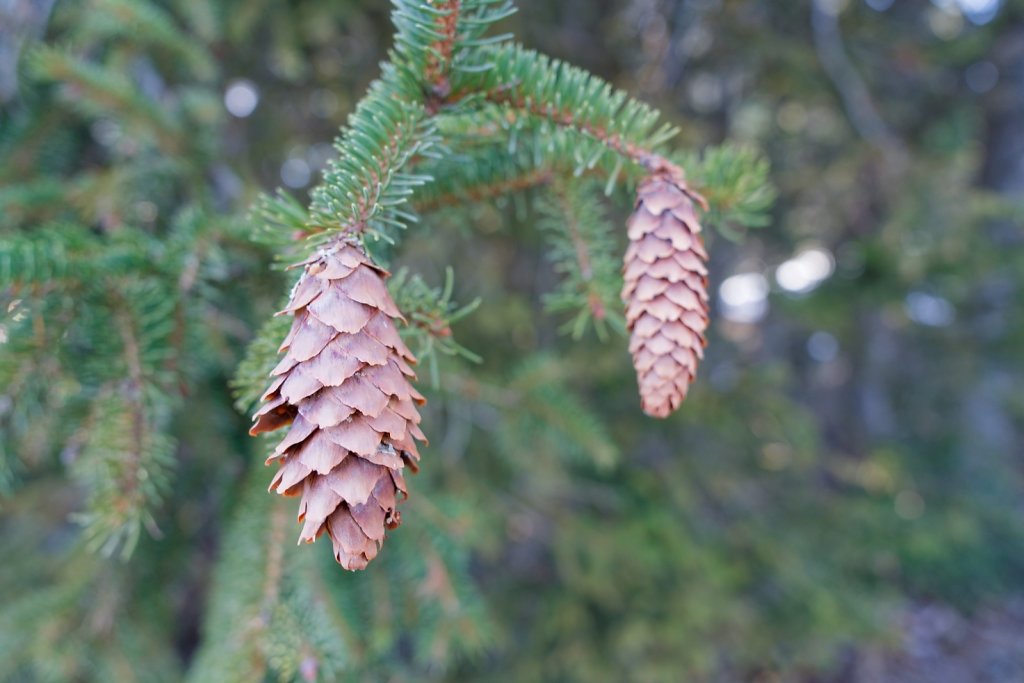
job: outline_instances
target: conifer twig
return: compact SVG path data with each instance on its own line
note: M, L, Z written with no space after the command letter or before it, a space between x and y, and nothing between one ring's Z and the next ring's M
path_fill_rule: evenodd
M366 645L358 636L357 632L350 626L336 601L329 598L330 593L328 589L321 570L318 566L313 566L305 573L313 587L312 591L315 603L324 610L325 614L332 624L343 637L344 641L356 660L362 662L366 657Z
M456 35L461 6L461 0L442 0L438 8L439 12L435 22L440 37L429 47L425 72L425 77L430 88L427 106L430 113L436 113L445 99L452 92L448 75L455 45Z
M506 195L549 183L554 177L552 169L544 167L527 171L520 175L496 182L484 183L466 188L414 203L414 207L421 212L427 212L450 206L454 206L466 201L478 202Z
M324 182L314 191L307 233L338 233L339 241L349 238L359 238L376 229L378 236L384 236L376 226L384 224L402 224L397 209L412 193L412 187L423 184L430 178L403 173L411 160L431 145L434 139L432 123L424 119L425 111L422 105L405 101L387 94L384 83L378 80L375 91L365 98L350 118L348 127L336 145L340 155L324 173Z
M145 410L142 404L143 373L139 343L127 315L123 311L117 316L118 328L124 348L124 352L129 374L129 382L125 393L131 413L131 447L129 454L130 459L128 471L122 473L121 486L127 506L132 506L142 501L135 501L144 445Z
M259 621L261 628L268 628L273 610L277 603L280 592L280 584L283 573L284 549L284 540L286 529L287 509L282 505L276 503L271 511L267 534L267 552L264 575Z
M550 121L560 126L577 130L599 141L612 150L624 156L640 166L649 173L664 171L685 178L685 173L682 168L665 157L651 150L624 139L621 135L610 132L603 127L583 121L579 121L572 111L565 109L559 109L555 104L529 101L523 95L512 95L512 89L499 89L486 92L487 99L497 104L510 105L527 113Z
M564 192L556 192L556 199L565 217L565 226L573 246L575 256L579 269L580 277L587 290L587 303L593 315L596 320L604 320L607 314L594 278L594 269L592 265L589 247L583 238L577 217L567 202Z
M259 643L265 643L265 634L269 630L275 609L279 600L281 579L283 575L284 553L284 540L286 528L287 509L282 505L274 505L270 512L266 529L265 558L263 573L264 578L258 605L254 605L258 610L247 623L247 627L237 633L238 637L244 640L251 639ZM253 650L254 665L262 676L268 668L268 657L264 646L257 646Z

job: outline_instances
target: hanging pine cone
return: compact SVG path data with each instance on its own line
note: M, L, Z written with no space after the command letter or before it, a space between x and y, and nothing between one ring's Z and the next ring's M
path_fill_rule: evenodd
M272 373L273 381L263 398L266 402L255 415L250 434L272 431L289 424L292 428L266 461L281 463L269 489L287 496L301 495L298 518L304 525L298 540L312 542L326 531L333 542L335 559L347 570L363 569L378 554L387 529L397 528L401 518L395 506L399 495L404 499L407 493L402 471L406 465L415 473L419 456L414 438L425 442L416 405L425 400L411 385L415 358L400 338L392 318L402 318L384 284L388 273L372 264L360 247L342 244L326 249L299 265L306 268L283 312L295 315L292 326L280 349L286 354Z
M707 260L694 201L707 208L704 199L687 187L680 169L663 162L639 184L635 209L627 223L630 243L625 254L622 297L626 305L627 324L631 333L629 349L637 372L642 408L650 416L664 418L676 409L685 398L706 344L704 333L708 325Z

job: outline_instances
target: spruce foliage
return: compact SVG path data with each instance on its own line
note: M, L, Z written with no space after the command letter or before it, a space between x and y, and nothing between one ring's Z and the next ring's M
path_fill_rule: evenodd
M409 226L452 213L456 206L541 188L537 207L550 238L550 257L565 280L546 302L578 339L592 323L601 335L622 327L614 239L600 202L642 172L642 155L660 152L673 131L651 109L584 72L513 45L490 27L514 11L509 1L395 2L392 15L396 33L390 59L349 118L308 208L284 191L261 196L245 222L231 213L244 205L231 171L222 165L224 116L219 108L218 40L233 40L217 10L200 2L161 5L145 0L97 0L83 5L60 5L51 20L56 39L24 50L21 99L8 111L0 143L0 269L3 401L0 480L11 501L32 501L67 479L74 483L52 508L60 535L75 539L61 561L79 569L74 581L8 572L4 589L25 595L0 618L0 646L15 654L3 660L16 680L108 680L161 660L152 680L174 679L173 655L155 626L183 595L145 603L150 611L120 608L162 568L140 549L202 536L200 521L230 506L203 621L202 642L187 677L193 681L332 678L380 669L445 671L486 651L498 636L469 575L470 548L484 528L475 503L446 493L437 475L425 475L416 532L392 543L373 576L339 578L311 554L285 545L290 512L259 491L263 473L230 474L258 448L235 437L211 435L238 422L215 397L224 393L222 367L287 283L265 271L266 259L288 264L341 235L361 239L385 263L401 254L399 241ZM551 357L507 368L508 384L486 387L472 378L473 366L487 357L457 342L452 330L481 303L456 304L452 269L439 286L406 269L392 280L392 292L410 322L405 334L426 365L431 384L444 392L477 386L485 409L504 415L495 441L508 468L525 440L547 454L551 474L564 482L581 468L609 469L618 459L612 439L568 386L570 378ZM231 383L239 410L250 411L274 361L284 321L269 319L255 334ZM25 619L64 614L73 604L84 629L51 628L68 657L52 664L17 638ZM199 501L179 495L185 484L210 476L220 485ZM19 563L35 560L45 548L25 540ZM116 604L102 600L115 575L124 585ZM419 625L415 635L405 633L397 614L410 614Z
M0 625L6 676L21 680L116 680L115 671L151 671L154 681L176 676L170 644L155 635L184 595L136 603L132 597L172 565L156 563L138 548L174 543L173 557L187 557L182 535L203 543L200 522L231 506L210 588L201 641L189 681L329 678L378 670L443 672L492 646L496 635L469 573L469 549L495 516L473 512L480 504L444 494L443 477L428 474L413 526L390 546L376 574L367 579L339 578L312 555L286 546L289 512L259 492L262 472L248 463L256 447L236 437L209 438L218 426L236 423L214 399L226 363L251 325L283 291L280 277L263 275L266 258L287 264L341 235L365 240L379 259L395 259L404 229L458 206L543 186L539 208L551 240L550 255L565 281L547 301L552 312L572 315L568 329L579 338L592 322L600 334L623 327L616 301L615 243L599 203L641 172L638 155L661 151L673 128L652 129L657 113L585 73L518 47L491 28L514 10L507 1L427 2L396 0L391 16L396 32L390 60L349 117L308 209L283 191L260 198L246 222L230 214L244 204L223 158L217 42L232 39L217 8L199 1L165 5L145 0L97 0L83 5L59 4L51 18L53 39L24 50L23 95L6 114L0 145L0 270L3 400L0 483L19 512L7 525L27 529L22 554L3 580L5 593L22 593ZM480 387L485 404L502 417L496 440L509 468L523 439L535 443L561 481L577 468L612 468L617 450L550 357L527 362L502 386ZM406 334L425 362L432 385L444 390L475 384L471 366L482 357L456 340L452 329L480 303L456 304L452 269L438 286L405 269L392 280L392 292L411 322ZM78 568L74 583L12 570L47 551L32 539L27 507L46 492L63 491L52 510L61 536L75 539L60 562ZM239 409L251 411L282 336L282 323L271 317L248 342L249 353L231 382ZM188 500L185 484L208 476L221 483L203 500ZM59 639L65 658L50 661L44 631ZM124 588L113 605L102 597L116 585ZM241 454L219 463L210 445L220 442L220 454ZM563 112L587 100L578 120ZM240 476L246 481L238 495L228 483ZM452 375L454 358L471 364ZM415 638L406 644L408 624L417 624ZM195 584L182 576L177 591ZM47 627L48 617L71 621Z
M1018 519L1019 484L995 459L961 458L934 417L973 373L966 335L911 326L903 317L906 289L923 271L962 316L979 300L958 268L976 268L1019 281L1019 264L1001 262L1000 247L975 240L988 221L1020 222L1019 202L979 192L963 203L942 188L970 185L974 147L939 174L927 159L911 172L913 187L887 218L851 232L833 279L815 297L782 299L776 310L796 322L754 340L729 321L712 327L708 366L683 414L667 425L639 420L626 346L620 265L635 188L658 162L676 165L710 205L702 217L717 274L753 269L807 238L824 214L813 193L840 193L845 214L862 220L863 183L878 182L870 153L838 155L821 187L805 159L777 153L784 135L759 138L783 160L783 196L804 208L768 238L750 232L770 224L774 198L767 161L746 145L694 143L718 138L717 122L681 123L599 77L512 41L513 5L505 0L393 0L389 29L380 6L353 2L90 0L56 3L43 39L23 45L17 97L0 104L0 575L0 679L15 681L458 681L789 680L831 669L850 643L872 643L889 617L914 599L977 601L1019 590L1024 542ZM244 435L290 320L274 316L297 279L286 267L338 238L361 242L375 261L393 272L389 291L409 324L400 332L419 360L424 428L431 440L398 529L366 572L342 573L324 548L294 547L294 505L267 494L269 440ZM842 428L815 420L815 388L877 358L844 356L862 329L914 340L912 357L892 376L920 391L892 388L908 431L841 441ZM292 139L328 141L348 115L313 189L272 189L271 170ZM803 360L809 334L821 328L839 338L839 361L789 376L760 350L762 341ZM1024 327L1011 315L976 320L994 339L985 363L1009 362ZM223 92L244 73L261 83L260 109L249 119L228 119ZM807 72L806 114L816 134L850 135L828 112L828 91ZM726 2L730 50L767 39ZM1000 414L1019 429L1020 402L1006 389L998 411L974 393L976 414ZM306 89L324 110L322 130L298 134ZM928 140L961 140L966 115L927 130ZM888 381L882 371L863 392L838 402L841 419ZM937 345L949 352L948 374L917 371ZM893 520L905 501L927 501L920 518ZM795 26L790 10L762 4L773 20ZM757 242L740 269L733 242ZM756 125L763 101L743 110ZM368 36L394 30L388 47ZM790 79L771 83L789 99ZM737 123L727 134L750 140Z

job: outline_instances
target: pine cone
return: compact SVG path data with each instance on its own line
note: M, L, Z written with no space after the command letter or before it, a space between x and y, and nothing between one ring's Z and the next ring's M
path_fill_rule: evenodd
M409 383L416 376L409 364L417 362L399 336L392 318L402 318L385 286L386 272L372 264L359 247L344 243L322 251L299 265L306 268L283 312L295 315L292 326L280 349L286 354L271 374L273 378L250 433L254 435L292 424L289 432L266 461L281 463L269 489L287 496L301 495L298 518L304 525L298 540L312 542L326 531L333 543L335 559L347 570L363 569L377 555L388 529L397 527L401 519L396 507L397 496L408 497L402 471L407 464L415 473L419 456L414 438L425 442L416 405L426 401Z
M626 318L631 334L629 347L637 374L642 407L649 416L664 418L677 408L685 398L706 344L704 333L708 325L707 255L702 242L694 201L707 208L704 199L688 188L678 168L663 164L640 183L635 209L627 223L630 243L625 254L622 297L626 305Z

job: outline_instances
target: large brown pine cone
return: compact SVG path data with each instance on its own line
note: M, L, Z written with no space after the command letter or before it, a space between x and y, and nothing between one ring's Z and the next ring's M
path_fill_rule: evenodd
M396 528L401 520L395 503L408 495L402 472L406 465L415 472L419 457L415 440L425 441L416 405L425 400L412 386L414 357L400 338L392 318L402 318L385 285L386 272L372 264L360 247L343 243L322 250L302 264L305 270L282 314L293 314L294 322L280 349L286 353L272 373L272 381L250 432L255 435L291 424L291 429L266 461L281 463L269 489L287 496L301 495L298 518L303 525L299 541L312 542L326 531L333 542L335 559L347 570L363 569L378 553L388 528Z
M637 374L642 407L649 416L664 418L676 409L685 398L706 344L704 333L708 325L707 256L702 241L695 203L705 204L703 198L688 188L679 169L665 165L640 182L635 210L627 222L630 243L625 254L622 297L626 305L626 318L631 334L629 347Z

